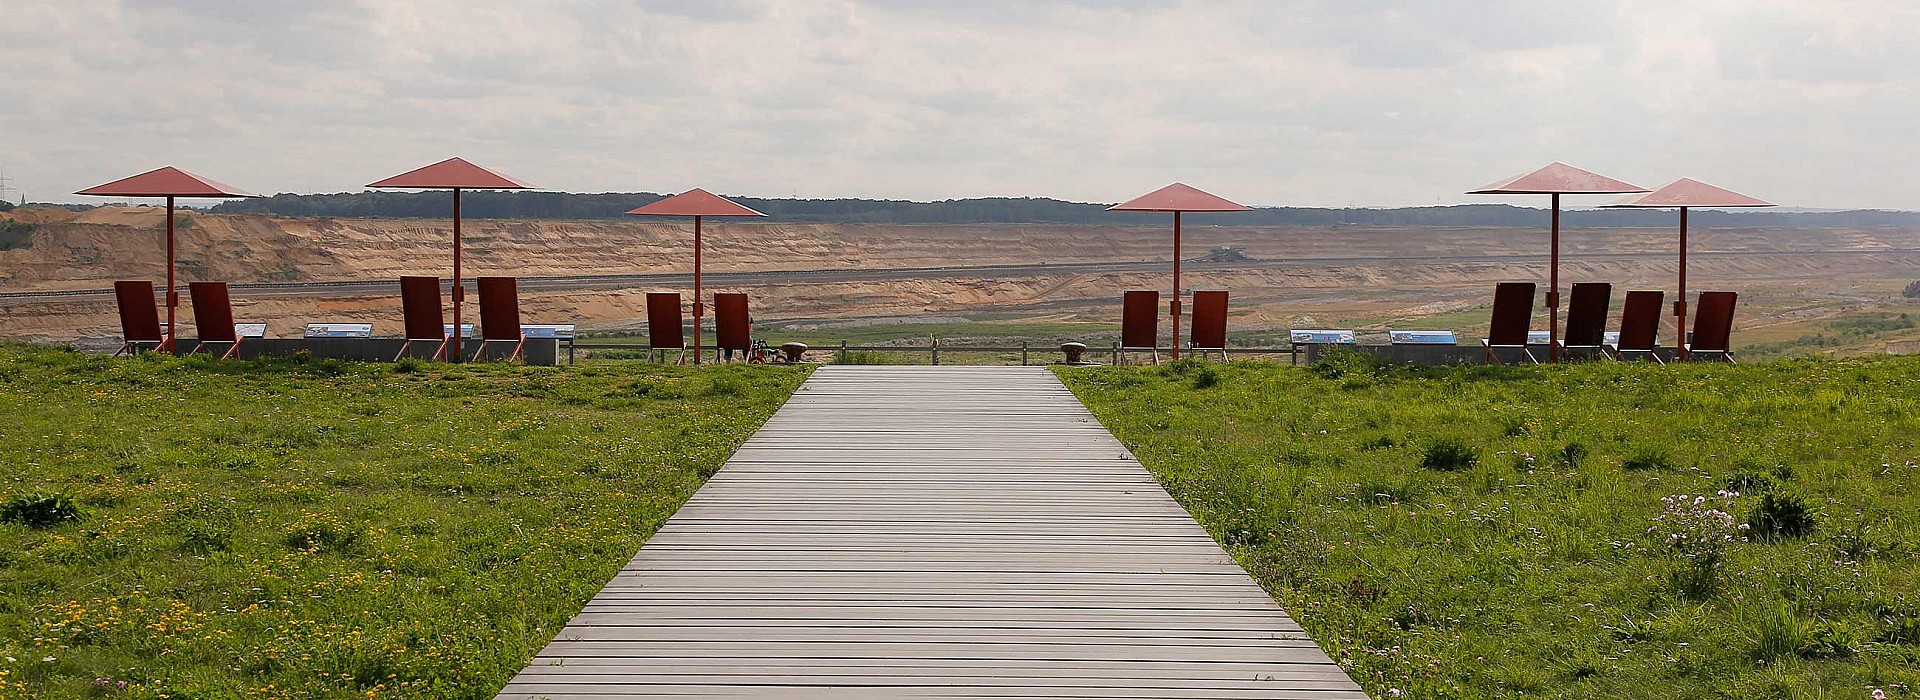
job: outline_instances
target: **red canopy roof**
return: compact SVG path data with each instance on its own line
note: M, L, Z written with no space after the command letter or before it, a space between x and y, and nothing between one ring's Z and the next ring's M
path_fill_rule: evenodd
M1703 183L1689 178L1683 178L1658 188L1651 192L1604 206L1615 208L1730 207L1767 207L1775 205L1762 200Z
M372 183L367 187L388 188L439 189L533 189L533 186L472 163L455 156L447 160Z
M1594 194L1620 194L1646 192L1644 188L1561 163L1555 162L1535 171L1497 182L1473 191L1467 194L1558 194L1571 193Z
M1110 207L1109 211L1164 211L1209 212L1247 211L1247 207L1181 183L1175 183L1132 200Z
M77 195L136 197L169 197L248 198L260 196L169 166L76 192Z
M626 212L627 214L642 215L715 216L767 216L762 213L701 189L696 188Z

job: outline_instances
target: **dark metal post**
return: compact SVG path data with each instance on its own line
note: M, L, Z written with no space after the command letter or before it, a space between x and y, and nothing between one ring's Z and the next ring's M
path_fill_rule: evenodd
M931 338L931 364L935 366L939 366L939 341L937 336Z
M166 256L167 260L166 304L167 308L167 332L163 346L167 352L172 353L175 346L177 294L175 290L175 196L167 196Z
M1173 264L1173 290L1170 308L1172 323L1172 341L1171 358L1177 361L1180 357L1180 321L1181 303L1180 272L1182 215L1181 211L1174 211Z
M701 217L693 214L693 364L701 364Z
M1028 341L1024 340L1023 339L1021 349L1021 363L1023 367L1028 365Z
M1558 309L1559 303L1558 269L1560 217L1560 193L1552 193L1552 215L1549 289L1546 296L1546 301L1550 315L1548 360L1556 364L1559 360L1559 347L1557 342L1559 322Z
M1674 303L1673 311L1676 318L1676 356L1682 360L1689 359L1686 344L1691 341L1687 336L1687 320L1688 300L1686 286L1689 208L1680 207L1680 222L1678 286L1678 298Z
M451 362L460 362L464 356L464 344L462 338L462 306L464 291L462 280L462 233L461 210L461 188L453 188L453 246L454 256L452 286L450 293L452 301L453 319L451 342L453 350Z
M845 364L849 361L848 346L848 341L844 339L840 342L839 361L841 364Z

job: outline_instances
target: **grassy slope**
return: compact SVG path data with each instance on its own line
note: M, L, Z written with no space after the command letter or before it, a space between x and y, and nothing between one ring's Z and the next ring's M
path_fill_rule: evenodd
M1266 365L1061 370L1062 376L1095 413L1375 697L1462 698L1866 698L1872 688L1911 698L1920 679L1920 412L1920 360L1884 360L1658 367L1614 363L1548 368L1384 369L1352 362L1343 373ZM1740 473L1766 476L1779 491L1805 494L1820 516L1809 538L1733 544L1716 594L1699 603L1682 597L1668 577L1682 565L1649 530L1667 494L1713 494ZM1479 465L1453 472L1421 468L1425 444L1451 436L1477 450ZM1622 463L1663 453L1672 466L1626 470ZM1759 498L1750 487L1729 509L1743 519ZM1570 464L1562 455L1575 442L1588 454Z
M803 370L736 366L703 370L630 364L563 369L448 365L353 365L328 362L229 363L151 358L122 360L0 345L0 501L40 490L71 492L85 506L85 519L45 529L0 525L0 697L358 697L487 698L507 680L798 385Z

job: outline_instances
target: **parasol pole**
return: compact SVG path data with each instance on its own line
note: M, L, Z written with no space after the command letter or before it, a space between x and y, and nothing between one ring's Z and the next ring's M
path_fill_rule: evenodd
M1676 332L1678 340L1676 351L1678 358L1682 360L1687 359L1689 354L1686 347L1690 340L1687 336L1687 316L1688 308L1686 286L1689 207L1682 206L1680 211L1679 261L1678 278L1678 297L1673 307L1677 328Z
M453 250L454 254L452 282L450 293L453 311L452 341L454 361L459 362L464 356L464 345L462 339L462 305L464 289L462 279L462 232L461 209L461 188L453 188Z
M702 342L703 294L702 287L702 215L694 215L694 287L693 310L693 332L694 364L701 364Z
M167 352L173 352L175 344L177 295L175 291L176 284L175 275L176 258L175 253L175 197L170 195L166 197L167 207L167 225L166 232L167 278L166 289L167 321L168 325L164 346Z
M1180 315L1181 310L1180 295L1181 290L1180 282L1182 211L1174 211L1173 263L1173 291L1170 307L1172 322L1172 341L1171 358L1177 361L1180 357Z
M1550 315L1549 338L1549 361L1556 364L1559 360L1559 347L1557 342L1559 322L1559 297L1558 274L1560 221L1560 193L1551 193L1552 203L1550 270L1549 289L1546 296L1546 301Z

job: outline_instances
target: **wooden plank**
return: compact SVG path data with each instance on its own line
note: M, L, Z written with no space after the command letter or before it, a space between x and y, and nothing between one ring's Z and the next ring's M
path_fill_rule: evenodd
M843 698L1025 697L1365 699L1365 695L1047 371L1041 368L907 367L828 367L820 369L655 536L497 697L587 699L694 697Z

